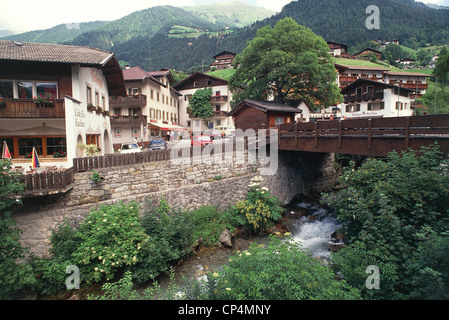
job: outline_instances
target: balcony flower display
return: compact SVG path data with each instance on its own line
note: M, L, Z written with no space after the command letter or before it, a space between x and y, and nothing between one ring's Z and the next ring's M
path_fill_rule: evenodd
M33 98L35 103L38 104L44 104L53 103L53 97L49 96L44 97L41 95L38 96L40 97L35 97Z
M6 106L4 105L6 104L5 100L2 100L4 99L0 97L0 107Z
M96 109L96 108L93 104L89 103L87 106L87 110L91 111L95 111Z
M53 157L55 158L66 157L67 155L67 153L63 151L55 151L57 152L53 152Z

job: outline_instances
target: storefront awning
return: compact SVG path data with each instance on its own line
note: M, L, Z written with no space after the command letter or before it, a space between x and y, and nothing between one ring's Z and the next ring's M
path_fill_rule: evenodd
M170 130L175 129L186 130L188 129L177 125L170 124L154 123L151 122L147 125L150 127L152 126L157 127L162 130Z

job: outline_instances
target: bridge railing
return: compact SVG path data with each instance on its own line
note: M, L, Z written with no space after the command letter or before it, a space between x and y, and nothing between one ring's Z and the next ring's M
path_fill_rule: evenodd
M410 139L418 137L423 138L430 138L435 137L449 139L449 114L444 115L422 116L360 119L356 119L321 121L305 123L295 123L278 125L280 146L282 146L282 141L294 139L295 145L298 145L298 139L303 138L311 138L315 140L315 146L318 146L318 140L321 138L338 138L337 144L340 149L343 138L366 138L369 151L372 147L372 138L398 138L405 139L405 144L408 148L410 144Z

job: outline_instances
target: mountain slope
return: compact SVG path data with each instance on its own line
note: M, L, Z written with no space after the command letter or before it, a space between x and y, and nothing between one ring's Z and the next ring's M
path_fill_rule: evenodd
M81 23L65 24L61 24L49 29L32 31L20 34L16 34L7 36L1 38L2 40L21 41L25 42L48 43L56 44L65 42L70 41L79 35L96 29L102 26L106 22L98 21L93 22Z
M169 6L158 6L135 12L119 19L107 23L93 31L82 34L69 43L77 45L90 45L101 49L110 50L115 46L131 41L137 38L147 41L159 33L167 33L173 25L180 25L190 27L208 29L214 31L223 27L223 25L214 24L204 19L189 13L180 8Z
M185 10L195 15L208 20L214 23L223 24L230 28L240 28L251 24L257 21L262 20L275 14L275 12L264 8L251 6L245 3L237 1L232 1L228 2L221 2L209 5L195 6L181 7Z

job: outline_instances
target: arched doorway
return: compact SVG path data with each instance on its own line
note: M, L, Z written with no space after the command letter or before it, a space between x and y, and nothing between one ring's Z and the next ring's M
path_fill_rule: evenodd
M109 133L106 129L104 132L103 146L104 154L111 154L112 152L111 148L112 146L112 145Z
M79 158L83 157L84 155L84 153L83 149L78 147L78 145L83 144L84 144L83 139L81 134L78 134L76 146L76 157Z

